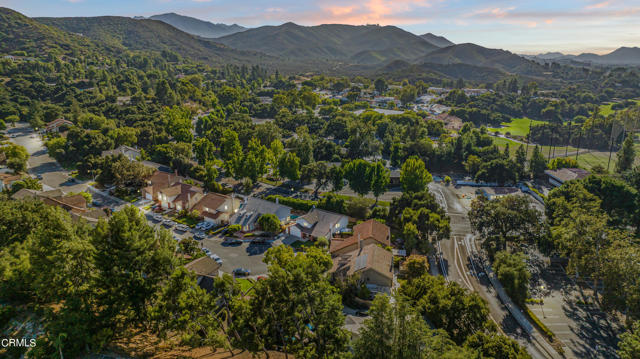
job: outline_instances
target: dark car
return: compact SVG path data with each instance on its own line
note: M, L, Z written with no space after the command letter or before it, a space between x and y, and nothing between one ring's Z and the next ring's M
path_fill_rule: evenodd
M249 269L243 268L237 268L233 270L233 274L236 276L246 276L250 275L251 271Z

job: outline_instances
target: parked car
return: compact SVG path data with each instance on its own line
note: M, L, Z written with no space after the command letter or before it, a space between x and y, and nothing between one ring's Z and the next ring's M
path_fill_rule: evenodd
M243 268L237 268L233 270L233 274L237 276L246 276L250 275L251 271L249 269Z
M199 223L196 226L196 228L201 229L206 231L207 230L211 228L214 224L210 222L204 221Z
M175 224L172 220L168 219L164 219L162 222L163 225L169 228L172 228Z
M209 255L207 254L211 253L209 249L207 248L202 248L202 250L205 254Z
M212 253L208 255L210 256L209 257L215 261L219 264L222 264L222 259L217 255L213 253Z
M226 237L223 241L222 244L225 245L238 245L242 244L242 240L241 240L237 238Z
M161 222L163 221L163 217L162 216L158 214L155 214L151 217L156 221Z
M195 233L193 237L197 240L202 240L206 238L206 235L203 233Z
M183 224L180 224L176 226L176 229L180 231L185 232L189 231L189 227L188 226Z

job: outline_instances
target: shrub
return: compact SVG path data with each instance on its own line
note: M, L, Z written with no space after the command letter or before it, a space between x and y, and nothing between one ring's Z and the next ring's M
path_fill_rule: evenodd
M228 226L227 231L227 232L229 235L233 235L234 234L242 229L240 225L239 224L236 224Z
M289 206L296 210L303 211L310 211L313 207L318 205L318 202L309 200L297 199L295 198L285 197L278 195L269 195L264 199L274 202L278 199L278 203Z

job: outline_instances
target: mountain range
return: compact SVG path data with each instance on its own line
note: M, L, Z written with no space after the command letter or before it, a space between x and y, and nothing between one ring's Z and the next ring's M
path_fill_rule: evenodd
M184 32L197 36L205 38L216 38L247 30L245 27L235 24L229 25L221 23L213 23L195 18L181 15L174 13L165 13L167 14L162 14L150 16L149 19L162 21Z
M443 37L429 33L419 36L394 26L365 25L361 26L333 24L304 26L289 22L278 26L265 26L247 29L237 25L215 24L175 14L156 15L149 18L134 18L113 16L50 18L29 18L8 8L0 8L0 54L23 50L32 56L44 55L51 52L57 55L75 55L89 51L100 56L110 56L121 51L172 51L185 58L218 66L224 64L257 64L269 68L287 72L323 72L341 75L359 74L368 75L382 73L391 74L412 74L411 78L460 78L481 82L493 82L511 74L547 79L549 74L541 62L566 61L570 63L640 64L639 48L621 48L607 55L584 54L577 56L569 56L558 53L549 53L536 56L520 56L504 50L487 48L469 43L455 44ZM217 38L208 38L214 35L212 26L222 29L244 30ZM168 23L177 19L182 24L174 26ZM209 33L193 24L203 25ZM192 33L188 33L175 26L179 26Z
M551 52L543 54L533 55L523 55L524 57L541 62L571 62L588 63L600 65L640 65L640 47L621 47L607 54L601 55L590 53L584 53L577 55L569 55L558 52Z
M302 26L290 22L277 26L263 26L219 38L215 40L230 47L245 50L255 50L286 59L324 59L353 64L378 64L398 59L409 60L417 58L437 49L438 47L418 36L393 26L366 25L362 26L331 24L312 26Z

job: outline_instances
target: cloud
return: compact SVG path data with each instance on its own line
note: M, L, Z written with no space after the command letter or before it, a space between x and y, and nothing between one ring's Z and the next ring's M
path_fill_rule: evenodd
M586 6L586 9L599 9L608 7L611 3L610 1L605 1L603 2L597 3L590 5Z

